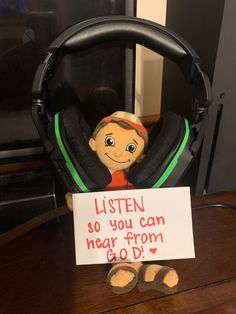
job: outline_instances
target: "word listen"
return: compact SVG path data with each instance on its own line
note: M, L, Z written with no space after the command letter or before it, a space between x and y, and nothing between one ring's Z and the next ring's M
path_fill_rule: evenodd
M107 213L114 214L119 214L137 212L143 212L145 211L143 199L143 195L137 200L136 198L126 197L128 198L123 198L107 199L105 195L104 198L100 201L96 198L94 199L95 205L96 214L98 215L103 214L109 214Z

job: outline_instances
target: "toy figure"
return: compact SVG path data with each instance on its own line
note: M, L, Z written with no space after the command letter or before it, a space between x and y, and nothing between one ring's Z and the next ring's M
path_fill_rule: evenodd
M117 111L111 115L102 119L95 129L93 134L89 141L89 144L92 150L95 151L101 161L108 169L112 175L112 179L110 183L107 187L108 190L116 190L134 188L127 178L127 172L130 166L141 159L147 146L148 138L147 131L138 117L133 114L127 112ZM144 291L154 289L167 294L175 292L178 281L178 276L175 270L169 267L155 264L144 264L141 262L133 262L131 263L119 263L114 265L109 272L107 278L108 284L113 292L117 294L122 294L131 291L137 285L139 291ZM72 200L71 193L67 193L66 198L68 206L72 210Z

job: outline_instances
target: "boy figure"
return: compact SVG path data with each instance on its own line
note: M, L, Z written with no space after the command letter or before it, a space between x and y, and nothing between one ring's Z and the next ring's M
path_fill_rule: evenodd
M147 131L138 117L131 113L121 111L117 111L111 115L102 119L95 129L92 137L89 141L90 148L96 152L101 162L107 167L111 174L112 179L107 188L109 190L116 190L134 188L127 178L127 171L132 164L139 161L142 157L148 141L148 136ZM137 285L139 290L143 291L151 289L155 289L164 293L169 294L175 292L178 281L178 276L175 270L166 266L151 264L143 265L142 262L134 262L132 263L119 263L114 265L109 272L108 277L108 283L113 292L119 294L125 293L130 291ZM66 196L68 207L72 209L72 203L71 194L68 193Z
M94 130L92 138L90 138L89 143L92 150L96 152L100 160L109 170L112 176L112 180L106 189L125 189L133 187L131 183L128 182L126 172L133 163L138 161L143 155L144 150L147 145L148 138L147 131L137 117L131 113L118 111L107 117L103 118Z

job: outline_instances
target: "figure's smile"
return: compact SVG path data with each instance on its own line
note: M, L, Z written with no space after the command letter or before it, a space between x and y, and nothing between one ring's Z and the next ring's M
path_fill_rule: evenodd
M105 153L106 156L113 161L119 163L125 163L130 162L130 159L129 159L126 161L119 161L115 160L108 155L108 153Z

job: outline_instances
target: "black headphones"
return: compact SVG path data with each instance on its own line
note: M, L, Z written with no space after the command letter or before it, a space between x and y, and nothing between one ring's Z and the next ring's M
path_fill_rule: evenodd
M199 56L182 38L166 28L156 23L134 17L116 16L94 18L77 24L69 28L57 37L48 49L48 53L44 61L39 66L35 75L32 92L33 98L32 116L44 145L54 165L71 192L85 192L99 190L110 182L111 176L107 168L101 163L96 154L90 148L88 141L91 136L91 131L77 106L69 106L51 115L48 100L48 80L53 74L64 55L74 53L92 47L97 44L115 40L124 40L140 44L168 58L177 64L188 82L195 88L196 92L191 109L192 113L191 124L184 117L172 112L163 115L150 132L149 137L149 146L146 155L142 161L131 168L128 175L128 180L137 187L143 188L152 187L167 187L176 185L187 169L199 150L204 134L206 126L208 109L211 99L211 87L207 76L201 69Z

